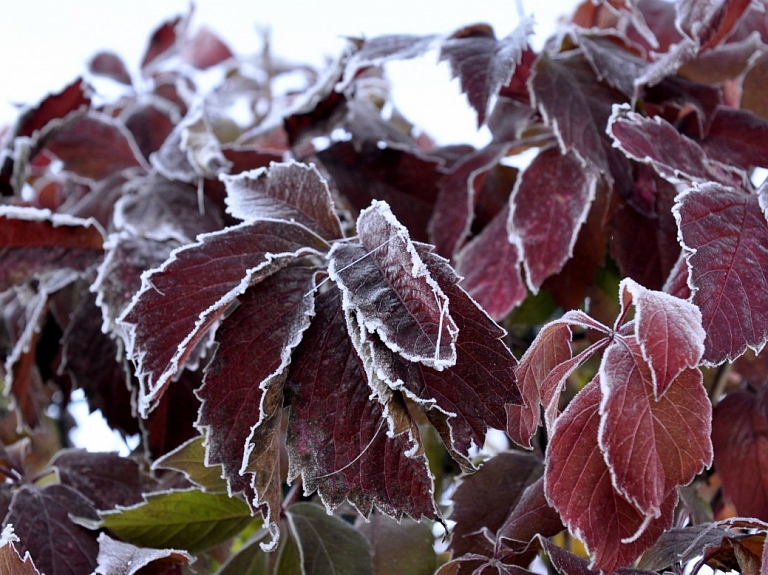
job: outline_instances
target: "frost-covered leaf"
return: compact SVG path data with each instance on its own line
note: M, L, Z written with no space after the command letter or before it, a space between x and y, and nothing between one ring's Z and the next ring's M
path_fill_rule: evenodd
M595 575L608 572L594 570L588 560L565 549L556 545L550 540L543 537L538 538L544 550L547 554L554 568L563 575ZM615 575L653 575L653 571L646 571L629 567L626 567L615 570Z
M656 518L647 517L614 490L610 472L598 443L598 430L600 426L600 415L598 411L601 399L600 384L597 378L585 386L571 402L557 421L548 446L545 477L545 489L549 502L559 513L568 529L586 544L588 550L594 554L589 567L608 572L627 565L655 542L662 532L671 527L678 492L673 490L667 494Z
M456 273L462 277L461 286L495 321L500 321L510 313L528 294L520 271L521 255L517 246L509 241L507 232L508 206L505 207L482 231L465 245L456 257Z
M32 136L54 120L63 118L71 113L89 106L91 102L91 87L80 78L77 78L59 92L47 96L36 106L23 111L18 118L15 129L15 136Z
M461 89L466 94L470 104L477 114L477 127L482 126L485 122L491 99L497 96L502 87L508 84L527 47L527 39L533 30L533 18L523 18L518 27L502 40L498 41L491 26L480 24L459 29L441 43L440 60L449 60L453 77L460 79Z
M387 347L407 360L420 362L439 369L452 365L456 362L456 342L457 328L449 310L449 301L418 254L406 230L395 218L386 203L376 201L360 214L357 223L360 244L336 243L329 254L329 275L341 288L345 308L355 314L359 323L370 333L376 333Z
M240 173L234 176L221 176L226 186L228 212L235 217L247 221L255 219L279 219L298 222L329 241L343 237L340 223L336 214L328 185L314 166L294 162L282 163L272 162L269 167Z
M214 357L205 370L204 385L196 392L202 404L196 425L206 433L206 465L221 465L231 493L243 490L247 477L243 477L249 453L255 448L251 443L252 436L275 409L268 410L268 388L282 386L281 375L290 361L290 354L299 342L314 313L314 298L312 293L316 268L288 267L277 272L246 291L239 299L239 306L227 318L216 334L217 349ZM270 482L263 482L261 475L268 479L279 466L277 461L266 459L256 472L256 481L265 489ZM269 497L273 519L277 514L274 499ZM282 403L280 392L274 400L278 411ZM268 495L257 491L260 500L266 500ZM280 432L276 428L265 439ZM270 450L274 459L277 455L276 450Z
M323 501L329 508L335 508L348 498L363 515L368 515L374 505L391 516L399 517L406 513L415 518L425 516L436 519L437 513L432 495L432 481L417 435L411 436L415 430L401 431L391 437L388 418L407 416L402 405L394 405L396 395L385 407L370 397L372 393L362 361L356 353L347 331L347 324L339 290L329 290L317 296L316 315L293 355L286 387L286 399L291 408L286 444L289 456L289 478L295 478L301 473L306 494L318 490Z
M596 193L598 173L584 168L574 154L561 154L557 148L550 148L539 153L518 179L510 200L510 212L507 228L510 242L520 247L523 257L523 264L529 289L535 294L545 279L561 270L566 261L573 255L573 250L580 228L586 218Z
M88 68L91 74L107 77L126 86L130 86L132 83L131 77L122 59L116 53L109 51L100 51L91 58L88 63Z
M2 206L0 210L0 291L4 291L12 287L61 269L67 269L82 273L98 262L103 253L103 235L98 225L92 220L84 220L65 215L53 214L47 210Z
M748 110L722 107L718 109L706 138L699 143L708 156L724 164L739 167L746 170L756 166L763 167L768 166L768 120L760 117Z
M426 522L418 522L405 518L398 522L388 516L378 513L373 513L367 522L358 520L355 528L368 539L373 551L374 574L379 575L394 573L405 575L433 575L436 565L436 558L434 552L435 538Z
M113 539L105 533L101 533L98 538L99 550L97 561L98 563L94 573L100 575L137 575L147 573L163 573L176 566L188 565L194 562L194 558L186 552L172 549L158 549L142 548Z
M162 469L175 470L183 473L186 478L195 485L206 491L215 492L226 492L227 486L225 479L221 477L221 468L217 465L211 466L205 465L205 448L203 435L189 440L153 462L152 470Z
M768 71L768 54L764 53L752 63L749 69L745 75L742 82L742 88L741 107L754 113L763 118L768 119L768 107L760 94L764 94L766 87L766 71Z
M526 487L517 503L497 532L497 537L507 544L517 549L528 547L538 534L546 537L553 536L565 529L558 514L547 501L544 489L544 478L542 474L537 480Z
M642 74L648 63L621 45L618 38L598 35L590 36L581 34L578 38L578 43L591 66L598 80L603 81L623 94L627 99L632 100L636 97L637 89L634 81Z
M35 566L31 556L27 553L22 557L16 548L16 544L19 540L13 531L13 526L9 524L4 526L0 538L0 571L6 575L41 575Z
M768 487L765 482L766 472L768 468L768 440L762 430L768 426L768 395L764 386L755 393L745 390L730 393L718 403L714 410L712 437L714 447L715 467L722 482L725 497L735 505L738 514L768 520ZM747 460L750 465L743 465Z
M717 45L726 37L746 13L751 4L750 0L683 0L676 5L677 18L675 22L677 27L680 31L696 41L704 49Z
M122 540L140 547L181 549L191 552L203 551L225 541L238 533L253 520L248 505L240 499L221 494L208 493L197 490L184 490L152 493L144 496L145 502L134 506L100 513L102 521L101 526L107 528Z
M71 487L56 484L40 489L30 484L21 486L15 494L8 513L4 520L4 525L12 524L15 532L19 538L18 547L20 553L28 552L37 568L47 575L79 575L92 572L96 565L98 546L94 534L86 529L75 524L70 520L71 516L94 520L98 517L90 502L81 494Z
M233 57L233 54L229 47L211 30L204 26L197 30L193 36L186 37L182 48L181 57L183 61L187 62L199 70L205 70L221 63Z
M367 539L350 525L341 519L328 514L322 507L311 503L296 503L286 512L288 523L298 545L301 559L301 572L319 575L373 575L372 549Z
M614 489L648 517L659 517L670 492L680 485L688 484L712 460L711 427L711 405L702 384L703 376L698 369L685 368L670 380L663 396L656 400L650 370L644 359L640 345L631 339L619 336L605 351L600 369L600 380L602 397L600 407L601 424L598 441L611 474Z
M655 398L659 399L678 376L688 368L698 367L704 352L704 340L706 335L701 324L701 311L691 303L662 292L649 290L630 279L623 279L619 288L623 311L631 304L635 306L636 336L644 359L649 366Z
M175 125L179 120L179 113L175 107L158 98L136 103L136 104L127 108L121 113L120 118L132 135L138 148L145 159L149 160L151 155L159 149L172 132Z
M327 249L324 241L301 225L269 220L260 220L201 235L197 242L176 250L161 267L143 275L141 290L120 319L129 326L128 355L134 360L141 385L140 408L145 413L152 409L170 381L184 366L184 362L214 324L249 286L259 282L300 255L321 252Z
M187 19L182 16L177 16L168 20L156 28L151 35L143 56L141 62L141 66L142 72L146 74L150 69L150 65L160 61L170 56L179 49L180 40L187 25Z
M693 292L692 302L701 309L703 326L706 332L704 361L710 364L717 364L737 358L749 347L757 351L761 349L768 338L768 279L764 271L768 265L768 224L756 195L751 195L712 183L692 189L678 196L674 211L680 231L680 236L690 273L689 282Z

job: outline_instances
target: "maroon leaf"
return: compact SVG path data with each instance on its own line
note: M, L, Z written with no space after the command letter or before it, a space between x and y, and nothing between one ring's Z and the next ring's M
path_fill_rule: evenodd
M60 270L71 270L75 272L83 272L96 263L103 254L103 233L92 220L84 220L65 215L53 214L47 210L41 210L3 206L0 210L0 291L4 291L12 287Z
M579 230L586 218L595 195L598 177L596 172L585 170L574 154L561 154L557 148L550 148L539 153L520 177L510 199L510 213L507 229L510 240L522 251L524 267L529 288L533 293L537 293L540 286L547 277L560 271L565 263L572 255Z
M213 32L206 27L202 27L191 37L185 39L181 55L183 60L200 70L205 70L223 62L234 56L229 47Z
M122 123L108 116L92 111L84 115L78 115L54 130L50 136L44 138L45 147L63 162L63 168L83 178L98 181L117 171L127 168L136 167L147 169L149 167L130 133Z
M162 145L171 133L178 120L178 113L173 106L169 106L165 101L158 98L139 103L121 112L120 118L132 135L143 157L149 161L151 154L159 150Z
M498 538L515 548L528 547L529 543L534 540L537 534L546 537L554 536L565 529L557 512L551 507L547 501L544 489L544 479L543 475L525 489L513 510L499 529L497 533Z
M174 567L191 564L195 559L188 553L180 550L140 548L131 544L118 541L101 532L97 540L99 545L97 561L97 566L94 573L100 575L110 575L118 573L126 575L160 574L167 573Z
M21 552L29 552L36 566L47 575L81 575L85 573L91 573L96 566L98 547L94 533L73 523L69 517L79 517L97 521L99 517L87 499L77 491L67 486L54 484L42 489L29 485L22 485L15 495L9 511L4 521L4 525L12 524L20 540L18 546Z
M85 108L91 103L89 92L90 88L81 78L77 79L56 94L52 94L43 99L41 103L20 115L15 132L15 136L32 136L53 120L63 118L72 112Z
M655 398L658 400L677 377L685 370L699 366L704 351L704 340L706 336L701 324L701 311L691 303L662 292L649 290L629 279L623 279L619 288L623 314L629 305L635 305L636 337L643 357L649 368Z
M132 460L113 453L99 453L76 449L59 451L50 464L56 470L61 483L77 490L88 498L97 510L114 509L117 505L128 506L142 502L142 479L138 464Z
M244 490L242 473L247 464L248 453L253 449L250 445L252 435L268 416L263 406L268 388L282 386L281 375L289 363L292 350L298 344L314 313L313 280L316 268L290 267L279 271L249 289L239 299L239 306L226 320L216 334L217 349L214 358L207 367L203 386L196 392L202 403L196 427L206 430L206 465L222 465L230 492ZM260 475L269 473L266 465L256 472L257 481ZM272 507L270 517L277 518L278 509ZM265 495L256 491L261 499Z
M768 120L762 118L747 110L739 110L722 107L718 109L706 138L700 142L707 155L717 161L727 165L737 166L745 170L758 166L764 167L768 165Z
M420 257L410 239L407 231L395 218L387 204L375 200L370 207L361 213L356 224L361 244L335 243L329 255L329 275L342 289L345 309L356 315L359 323L369 332L375 332L386 346L409 361L416 361L440 369L456 363L456 342L457 327L449 312L449 301Z
M19 540L17 536L13 533L13 525L6 525L3 529L0 538L0 572L9 575L41 575L35 566L31 557L27 552L22 559L15 545Z
M178 16L165 22L156 29L151 36L141 62L141 68L144 73L147 73L150 64L166 58L172 55L179 47L179 37L183 36L183 32L187 24L187 19L181 16Z
M310 493L317 489L326 506L334 508L348 498L363 515L368 515L374 505L389 515L399 518L404 512L414 517L439 517L432 495L432 482L418 438L401 405L396 404L396 394L385 407L370 398L372 382L367 382L364 367L349 338L339 290L330 290L318 296L315 318L294 353L286 386L286 397L291 409L287 440L290 465L289 477L303 476L305 492Z
M768 486L765 482L766 472L768 468L768 439L764 432L768 423L768 394L764 385L757 392L737 391L728 394L714 409L712 436L714 447L715 468L722 482L725 497L735 505L738 514L768 520Z
M476 25L463 28L455 32L441 44L440 59L449 61L453 77L460 79L462 91L466 94L470 104L477 113L479 127L484 124L491 100L498 94L502 87L508 84L527 47L527 38L532 32L534 21L530 18L524 18L517 28L501 41L497 41L491 27L487 25Z
M107 77L126 86L131 86L132 82L131 77L122 59L116 53L109 51L100 51L92 57L88 64L88 69L92 74Z
M748 347L760 350L768 339L768 282L763 271L768 261L768 223L755 195L749 195L713 183L703 185L678 196L674 211L690 273L689 282L693 291L692 301L701 309L703 326L706 332L704 362L716 364L739 357Z
M327 240L340 239L343 235L340 222L336 214L328 185L314 166L292 162L285 163L270 163L269 169L261 169L221 178L226 184L228 212L235 217L247 221L258 219L279 219L296 222L305 226Z
M514 307L525 299L527 292L520 270L521 257L519 248L509 241L507 231L508 207L506 206L481 232L465 245L456 257L456 273L463 277L461 286L494 320L500 321L510 313Z
M611 572L632 562L643 551L652 545L661 534L672 525L673 513L678 493L674 490L667 494L657 518L648 518L614 490L610 472L597 442L600 419L598 411L601 399L600 382L596 379L583 388L558 419L547 452L545 490L550 504L557 509L565 525L582 540L594 555L589 567Z
M679 485L687 484L712 460L711 429L711 405L702 384L703 376L698 369L684 369L670 382L665 394L659 400L655 399L650 370L644 360L639 344L627 338L618 336L606 350L600 369L602 398L600 406L601 424L598 440L611 474L614 489L649 518L659 517L669 493Z
M121 318L129 327L127 352L135 363L141 388L139 409L145 414L152 409L170 381L182 368L195 347L240 294L298 256L325 251L325 242L302 226L285 222L263 220L243 224L200 236L197 242L174 251L164 265L142 276L142 288Z

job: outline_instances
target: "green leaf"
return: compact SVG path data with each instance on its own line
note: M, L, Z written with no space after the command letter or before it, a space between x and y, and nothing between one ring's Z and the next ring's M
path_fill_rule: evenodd
M103 522L102 527L109 529L122 540L141 547L182 549L194 552L206 550L234 536L254 520L246 503L240 499L223 494L214 494L196 490L162 492L145 495L145 503L100 513Z
M370 522L359 521L357 528L370 542L373 548L374 571L376 575L384 575L395 573L402 575L432 575L436 568L436 557L433 545L434 537L428 525L405 518L399 523L395 520L381 513L376 513L370 516Z
M268 530L260 530L254 537L247 541L239 551L227 559L227 560L214 575L267 575L271 572L269 568L270 564L270 555L261 549L261 543L268 533Z
M190 481L205 491L216 493L227 493L227 483L222 477L222 470L221 465L205 466L205 454L204 437L198 436L189 440L155 461L152 466L152 470L161 469L167 469L181 472Z
M374 575L372 555L373 551L366 538L349 524L339 518L327 514L324 508L310 503L297 503L287 510L287 517L291 533L296 539L300 552L302 572L307 574L318 575ZM281 558L279 574L283 573L283 564L288 560L285 549ZM286 570L285 573L293 573L293 570Z

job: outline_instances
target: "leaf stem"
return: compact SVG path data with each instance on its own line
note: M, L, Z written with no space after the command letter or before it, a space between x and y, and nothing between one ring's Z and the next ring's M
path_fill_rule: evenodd
M289 507L299 499L301 491L300 490L303 482L300 475L293 484L283 500L282 507L283 511L287 510Z

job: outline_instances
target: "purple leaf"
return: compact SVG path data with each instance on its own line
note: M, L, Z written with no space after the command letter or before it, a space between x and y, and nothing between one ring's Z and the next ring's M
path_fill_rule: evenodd
M395 218L387 204L375 200L370 207L361 213L356 224L361 244L335 243L329 255L329 274L342 290L345 309L357 316L360 324L369 332L375 332L386 346L409 361L415 361L440 369L455 364L457 326L450 315L448 299L420 257L406 230Z
M689 190L678 197L674 210L690 274L689 283L693 291L692 302L701 309L703 326L706 332L704 361L711 365L738 358L748 347L759 351L768 339L768 280L764 272L768 263L768 223L756 195L750 195L712 183Z
M174 251L163 266L142 275L142 288L120 319L128 328L128 353L135 363L141 388L139 409L145 414L153 408L170 381L184 366L186 360L216 322L245 290L301 255L326 251L325 242L302 226L286 222L260 220L201 235L197 242Z

